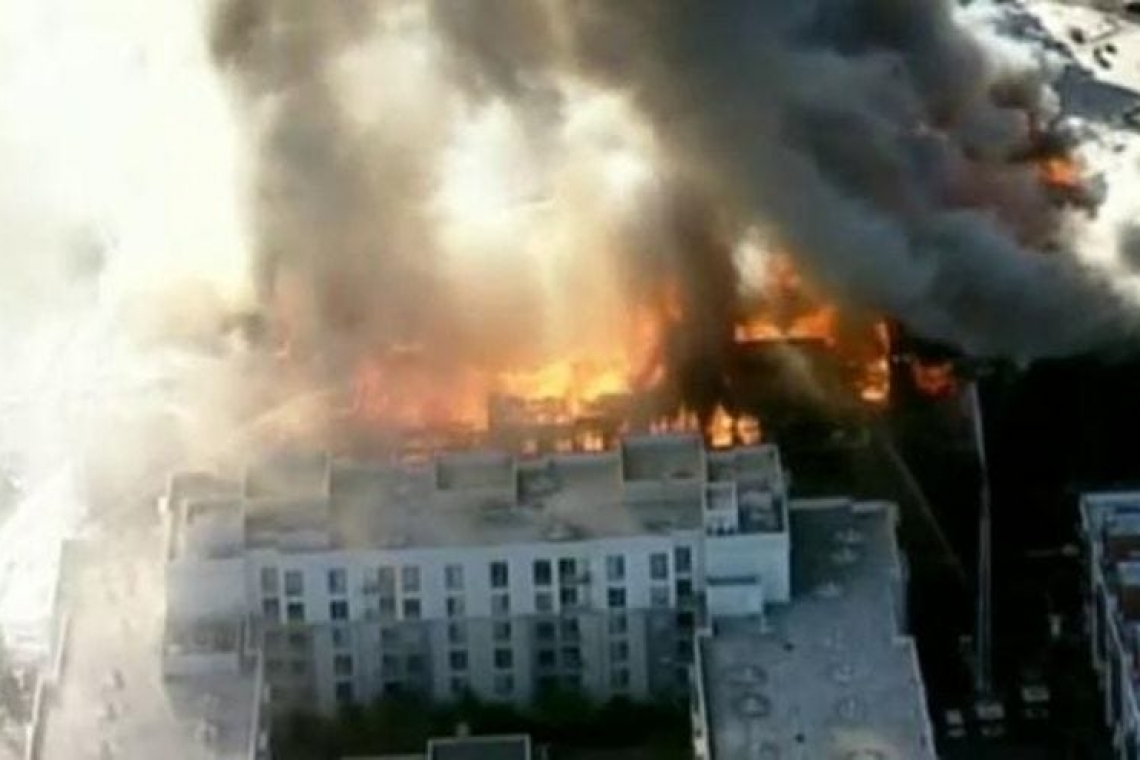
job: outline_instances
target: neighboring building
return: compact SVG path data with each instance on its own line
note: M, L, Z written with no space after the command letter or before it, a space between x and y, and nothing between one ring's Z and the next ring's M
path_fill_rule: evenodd
M530 737L525 735L504 735L464 736L437 738L429 740L425 754L372 756L366 757L346 757L341 760L537 760L545 754L533 752Z
M790 513L792 599L774 599L761 616L715 616L697 638L692 700L695 757L699 760L754 760L758 758L875 758L879 760L922 760L936 755L914 643L904 632L906 571L895 540L896 515L893 505L832 500L792 502Z
M1088 589L1086 608L1093 666L1103 693L1103 706L1106 723L1112 730L1114 748L1119 758L1133 760L1140 758L1140 711L1137 694L1140 682L1137 663L1140 652L1140 492L1087 494L1081 499L1080 510L1082 533L1086 550Z
M251 467L235 482L193 473L174 477L162 504L168 518L166 584L168 627L248 626L260 634L273 705L334 710L338 703L365 701L386 693L414 692L434 701L448 701L472 693L489 700L526 704L543 688L571 687L601 699L622 696L641 698L686 695L693 633L705 617L760 615L767 603L787 603L790 594L787 487L778 452L772 445L707 452L699 436L671 434L628 438L609 451L520 458L487 451L446 454L419 465L338 461L325 456L282 455Z
M260 654L245 622L177 624L162 620L162 554L151 532L125 530L114 543L101 540L68 543L60 578L62 589L57 602L60 631L53 644L53 662L39 690L26 760L71 760L75 758L164 758L168 760L266 760L269 755L267 715L262 710L265 695Z

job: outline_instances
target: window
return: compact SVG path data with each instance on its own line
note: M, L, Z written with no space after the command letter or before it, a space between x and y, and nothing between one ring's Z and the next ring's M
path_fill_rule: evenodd
M305 619L305 613L304 604L300 602L289 602L287 606L287 620L291 623L302 623Z
M419 599L415 598L408 598L403 601L403 618L406 620L418 620L421 616L421 604Z
M578 600L577 587L564 587L560 589L559 599L560 597L560 605L564 608L577 606Z
M399 629L393 626L385 626L381 628L380 634L382 646L389 647L394 647L400 644L400 636Z
M278 589L278 572L276 568L272 567L263 567L260 572L260 584L263 595L272 596L277 595Z
M618 609L625 608L626 604L626 597L625 588L608 588L607 596L608 606L612 609Z
M351 656L346 654L339 654L334 657L334 673L339 676L351 676L353 671L353 661Z
M328 593L334 595L342 595L347 593L347 573L345 569L338 568L328 570L327 579Z
M391 567L380 567L378 570L377 580L379 593L387 595L394 595L395 591L395 570Z
M449 643L456 644L461 644L466 642L466 629L463 624L455 623L448 624L448 632L447 636Z
M262 612L265 619L272 621L280 621L280 601L276 598L265 598L262 603Z
M494 641L508 641L511 639L512 631L511 623L507 621L494 621L492 631Z
M288 635L288 641L289 647L295 650L302 650L307 648L308 644L308 640L306 634L302 632L293 632Z
M573 642L579 640L580 636L580 626L577 618L571 618L561 621L561 634L564 640Z
M688 662L692 656L693 644L692 640L688 638L681 638L677 640L675 649L677 660L684 662Z
M426 666L426 661L423 655L411 654L406 658L406 671L409 676L414 676L421 675L425 672Z
M493 656L494 666L499 669L509 669L513 667L513 653L511 649L507 648L495 648Z
M464 678L459 678L457 677L450 680L450 687L452 694L458 697L467 694L470 690L469 682Z
M446 613L448 617L453 618L462 617L464 614L464 599L461 597L448 597L446 600Z
M463 566L459 565L447 565L444 572L445 576L445 585L448 590L462 590L464 586Z
M574 558L563 558L558 561L559 573L559 577L561 582L565 583L573 580L576 573L576 564Z
M378 601L378 614L381 619L393 619L396 615L396 601L394 597L390 596L381 596Z
M460 650L452 650L449 654L449 664L451 669L457 671L466 671L468 664L468 660L466 651Z
M385 674L392 675L398 672L400 663L399 657L389 654L381 656L381 666L382 670Z
M403 687L400 681L396 680L392 680L388 681L385 681L382 688L385 696L394 697L398 696L403 692Z
M608 581L620 581L624 580L625 574L625 566L624 557L620 555L606 556L606 573Z
M345 600L335 600L329 603L329 615L332 620L346 620L350 618L348 602Z
M678 603L686 603L692 601L693 585L691 579L677 579L675 586Z
M535 608L538 613L548 613L553 611L553 598L551 592L538 592L535 597Z
M534 561L533 566L533 581L535 586L549 586L552 582L552 569L550 560L539 559Z
M503 561L495 561L490 564L490 581L492 588L507 588L509 579L509 571L507 562Z
M611 674L611 687L616 690L623 690L628 689L630 681L629 669L625 668L615 668Z
M628 629L628 620L625 614L616 614L611 616L608 621L608 630L611 635L623 635L627 633Z
M655 586L650 588L650 605L657 608L668 607L670 602L669 588L664 586Z
M682 611L677 614L676 619L676 623L678 628L685 632L691 631L695 624L695 614L691 611Z
M512 696L514 691L514 680L512 675L508 674L497 674L494 678L494 691L497 697L508 698Z
M580 650L577 646L563 646L561 652L562 656L562 660L564 667L573 668L578 668L582 666L582 662Z
M299 596L303 595L304 588L302 571L298 570L287 570L284 574L284 578L285 592L286 596Z
M674 569L677 574L689 574L692 570L692 551L689 547L683 546L677 546L674 551Z
M265 632L264 641L266 649L273 650L280 648L282 641L282 633L277 630L270 630Z
M629 644L623 640L621 641L615 641L610 644L610 658L612 662L626 662L629 658Z
M348 632L346 628L340 626L332 627L331 634L331 639L334 648L345 648L348 644Z
M555 664L555 654L553 649L545 648L538 650L537 657L537 663L540 668L553 668Z
M340 681L336 683L335 692L336 701L340 704L347 704L352 702L354 698L352 681Z
M664 553L654 553L650 555L650 577L655 580L662 580L668 578L668 555Z
M268 658L266 661L266 671L268 675L275 676L280 675L284 670L284 663L280 660L273 658Z
M401 568L401 585L404 593L415 593L419 591L420 587L420 575L419 568L415 566L405 566Z
M491 599L491 611L493 615L510 615L509 594L494 594Z
M307 674L308 670L307 661L299 659L290 660L290 672L295 676L303 676Z
M535 624L535 636L538 641L544 641L548 642L553 640L555 636L555 627L553 623L549 621L542 621Z

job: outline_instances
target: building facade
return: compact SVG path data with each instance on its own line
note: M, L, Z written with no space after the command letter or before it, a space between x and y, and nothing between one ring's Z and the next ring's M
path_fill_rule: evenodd
M1084 544L1087 587L1086 600L1086 615L1090 644L1090 657L1101 688L1106 725L1111 729L1114 751L1121 760L1137 760L1140 756L1140 701L1137 697L1140 679L1137 666L1140 643L1140 492L1091 493L1082 497L1080 505L1081 530Z
M326 710L388 694L412 693L443 703L471 694L486 700L526 704L547 688L578 688L596 699L681 697L686 693L694 632L705 618L760 614L767 603L788 601L790 592L787 483L776 448L768 445L709 452L697 435L657 435L625 439L611 451L522 458L491 452L450 453L417 465L338 462L326 456L283 455L258 463L233 480L195 473L174 476L162 505L167 519L166 582L168 627L241 623L258 632L273 706L283 709L293 705Z

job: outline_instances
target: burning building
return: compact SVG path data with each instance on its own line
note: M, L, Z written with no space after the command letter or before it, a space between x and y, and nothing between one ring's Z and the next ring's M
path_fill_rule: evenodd
M948 3L807 5L793 13L777 3L731 3L713 18L696 3L513 3L476 16L449 3L396 0L317 8L298 3L227 0L219 4L211 32L213 56L253 126L258 152L256 267L261 303L279 359L277 403L324 387L337 402L309 414L310 433L327 445L401 450L417 455L489 441L523 452L605 449L619 434L649 430L703 430L713 443L783 437L793 408L851 420L875 411L889 400L891 349L886 318L972 353L1035 356L1093 345L1128 321L1116 269L1081 256L1077 229L1102 202L1077 151L1079 134L1061 119L1040 64L979 40L980 12L954 13ZM933 367L921 367L914 378L937 395L950 385ZM405 72L409 86L376 86L391 67Z

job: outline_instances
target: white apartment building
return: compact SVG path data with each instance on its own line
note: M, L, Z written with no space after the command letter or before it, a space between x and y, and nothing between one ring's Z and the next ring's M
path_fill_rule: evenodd
M177 474L165 495L167 620L169 629L242 624L261 635L265 675L275 707L298 704L325 709L387 693L412 692L442 702L473 693L484 699L526 704L543 688L574 687L600 699L622 695L638 698L685 694L693 634L702 620L761 615L767 603L789 601L790 589L787 483L776 448L767 445L710 452L695 434L630 437L608 452L525 457L486 451L446 454L420 465L332 460L329 456L285 454L255 464L235 481L204 474Z
M1114 751L1121 760L1137 760L1140 756L1140 671L1138 665L1140 650L1140 492L1089 493L1082 497L1080 505L1082 536L1085 544L1086 574L1087 579L1086 618L1090 635L1091 658L1103 695L1103 706L1106 723L1112 730Z

